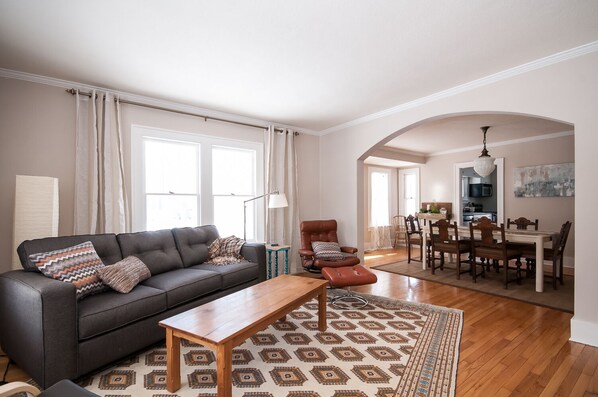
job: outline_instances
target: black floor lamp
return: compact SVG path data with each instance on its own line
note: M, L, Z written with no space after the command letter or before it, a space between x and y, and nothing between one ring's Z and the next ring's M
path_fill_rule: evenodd
M285 193L280 194L278 190L272 192L261 195L244 201L244 240L246 240L246 215L247 203L264 197L269 196L268 208L283 208L288 207L288 204Z

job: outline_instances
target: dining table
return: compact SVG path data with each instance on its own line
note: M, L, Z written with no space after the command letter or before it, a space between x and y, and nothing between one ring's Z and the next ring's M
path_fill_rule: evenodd
M505 229L505 238L510 242L532 243L535 244L536 256L536 265L535 288L536 292L544 292L544 270L543 266L544 258L544 244L556 241L556 237L559 232L549 231L524 230L516 229ZM458 226L458 231L459 237L470 237L470 231L469 226ZM427 245L430 231L429 228L421 228L427 237L423 239L423 253L427 252ZM423 255L422 262L423 269L427 270L427 255ZM500 231L496 231L495 234L500 240ZM454 229L449 228L449 232Z

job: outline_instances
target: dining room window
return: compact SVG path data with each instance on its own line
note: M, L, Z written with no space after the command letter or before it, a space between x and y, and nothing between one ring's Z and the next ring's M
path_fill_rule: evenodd
M399 214L406 216L410 215L414 215L418 212L420 184L419 181L419 168L412 168L408 169L399 169L399 198L400 196L399 205L400 210Z
M390 225L390 177L391 173L389 169L375 168L369 168L369 226L373 227Z

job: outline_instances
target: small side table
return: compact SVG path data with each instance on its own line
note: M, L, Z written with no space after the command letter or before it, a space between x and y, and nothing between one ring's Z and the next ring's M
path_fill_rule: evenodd
M265 247L268 257L267 259L268 263L268 270L267 278L270 279L279 275L279 260L278 256L279 252L284 252L285 256L285 263L284 274L289 274L289 250L291 246L287 245L281 245L273 246L269 244L266 244ZM275 260L274 275L272 269L272 253L274 253Z

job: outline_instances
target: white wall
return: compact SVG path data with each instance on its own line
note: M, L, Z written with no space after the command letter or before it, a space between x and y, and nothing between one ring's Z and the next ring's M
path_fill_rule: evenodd
M458 92L451 96L418 105L325 135L321 140L321 187L325 184L327 192L343 192L341 194L321 194L322 216L339 219L339 233L348 244L354 244L363 251L363 163L359 160L366 157L372 147L426 120L462 113L510 112L545 117L574 124L575 133L576 190L575 214L590 214L595 212L595 199L598 195L594 164L598 127L598 113L595 109L598 98L598 53L589 54L514 76L480 87ZM575 315L572 321L572 340L598 346L598 314L593 303L598 301L598 271L591 246L579 237L575 242L576 265L575 294ZM579 236L592 234L592 216L576 216L574 220L575 233Z
M59 235L71 235L73 231L73 211L75 164L75 99L62 88L14 79L0 78L0 183L2 187L0 191L0 273L11 269L15 178L17 174L59 177L60 212ZM206 121L196 117L122 104L122 122L125 139L124 145L126 174L130 176L130 135L131 125L136 124L173 130L258 142L264 142L264 130L215 121ZM319 167L319 137L302 133L297 139L299 194L299 208L301 219L320 218L318 173ZM126 180L130 189L130 177Z

